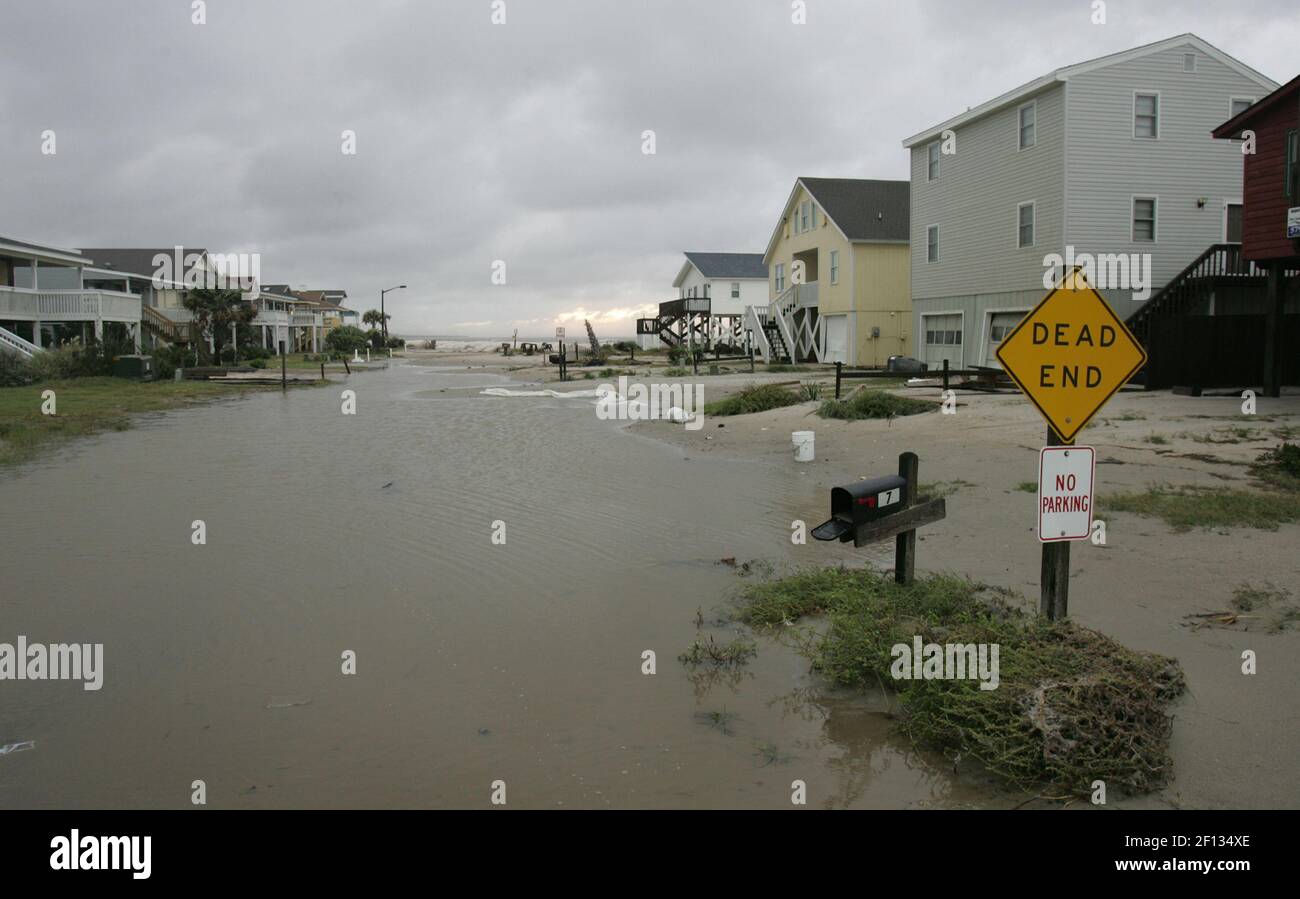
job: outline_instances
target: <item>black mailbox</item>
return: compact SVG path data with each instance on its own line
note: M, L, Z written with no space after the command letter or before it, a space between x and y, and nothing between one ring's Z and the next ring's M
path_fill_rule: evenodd
M846 542L854 539L856 528L860 525L880 520L904 509L906 480L903 476L893 475L856 482L847 486L831 488L831 519L813 529L812 534L816 539L826 541L837 539Z

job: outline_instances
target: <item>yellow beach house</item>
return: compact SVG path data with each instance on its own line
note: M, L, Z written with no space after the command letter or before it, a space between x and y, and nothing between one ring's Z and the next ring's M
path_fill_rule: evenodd
M910 186L908 181L806 177L797 179L772 234L763 259L769 273L769 306L748 308L746 326L753 334L755 351L769 361L836 362L865 367L883 367L891 355L912 356L909 231Z

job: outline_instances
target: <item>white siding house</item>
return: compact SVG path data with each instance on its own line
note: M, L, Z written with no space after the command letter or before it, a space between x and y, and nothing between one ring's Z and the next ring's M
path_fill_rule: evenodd
M768 293L767 282L768 273L763 261L763 254L686 252L686 259L673 283L680 298L695 297L710 298L712 315L739 316L743 314L747 305L766 305Z
M1049 254L1137 254L1150 263L1150 279L1145 285L1106 286L1101 291L1123 319L1213 244L1239 238L1228 230L1241 201L1242 158L1239 146L1212 139L1210 132L1241 101L1259 99L1277 84L1194 35L1186 35L1059 69L904 140L911 154L911 286L917 356L933 365L947 358L952 366L994 365L997 342L1043 295Z

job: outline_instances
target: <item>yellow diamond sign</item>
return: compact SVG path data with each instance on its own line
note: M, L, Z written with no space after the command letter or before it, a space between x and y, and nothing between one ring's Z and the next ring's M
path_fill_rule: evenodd
M1004 369L1064 441L1071 442L1093 416L1148 361L1145 350L1099 294L1088 283L1081 270L1075 269L1032 310L1000 344L996 354Z

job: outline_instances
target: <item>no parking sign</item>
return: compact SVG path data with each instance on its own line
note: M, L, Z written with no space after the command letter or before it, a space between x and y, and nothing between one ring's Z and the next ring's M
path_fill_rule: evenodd
M1095 455L1094 448L1087 446L1049 446L1041 449L1038 500L1039 517L1038 536L1041 543L1086 539L1090 536L1092 520Z

